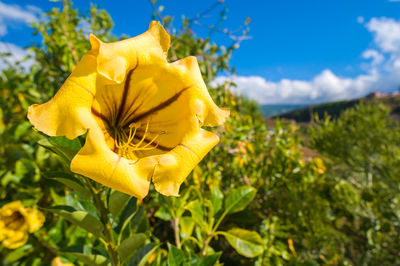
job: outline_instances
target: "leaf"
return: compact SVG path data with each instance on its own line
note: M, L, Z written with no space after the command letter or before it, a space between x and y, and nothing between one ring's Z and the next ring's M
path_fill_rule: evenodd
M217 264L218 260L221 255L221 252L219 252L205 257L201 260L199 265L202 266L213 266Z
M191 214L194 221L202 227L204 227L206 226L204 221L203 212L202 206L199 200L197 200L190 202L186 207L186 209L190 211Z
M156 212L154 215L156 217L166 221L171 220L173 218L168 208L164 206L161 206Z
M194 227L195 223L192 217L182 217L179 219L180 231L181 233L183 238L188 238L192 234Z
M65 160L69 162L72 160L72 159L81 148L82 147L78 138L71 140L70 140L65 137L47 137L49 138L44 138L38 141L38 144L47 149L60 156Z
M12 263L17 261L33 252L34 251L34 247L32 245L28 244L27 244L23 246L19 248L18 248L7 254L4 259L4 262L8 263Z
M212 185L211 194L211 201L214 211L214 213L216 213L221 209L223 201L223 194L217 187L213 186Z
M79 180L72 175L64 172L49 172L44 175L47 179L48 178L52 179L64 184L79 194L86 199L90 199L92 195L90 191L86 188L84 186Z
M106 266L111 265L106 257L103 256L98 254L90 254L86 255L86 254L75 252L62 252L62 253L67 255L71 255L75 257L80 261L84 262L88 265L101 266Z
M256 189L250 186L244 186L237 189L235 189L229 193L225 201L225 212L229 213L233 213L241 211L252 201L256 194Z
M264 250L264 244L262 239L258 233L256 232L238 228L234 228L226 232L219 232L224 235L231 246L241 255L251 258L258 256L262 254Z
M16 128L14 132L14 136L17 140L18 139L25 134L32 126L30 122L25 121L25 122L20 123Z
M71 140L63 136L59 136L55 137L49 137L48 139L50 143L56 146L63 147L67 148L74 151L79 151L81 148L81 144L78 138Z
M95 217L84 211L76 210L69 206L65 206L61 205L59 206L55 206L51 208L44 209L57 214L58 214L72 223L77 225L81 227L94 235L98 236L98 237L102 236L103 224Z
M74 246L70 246L61 250L60 251L61 254L74 256L75 257L81 262L85 262L86 265L107 266L110 265L107 258L100 254L95 254L99 252L95 250L93 250L87 246L80 245L76 245Z
M135 253L134 257L130 260L128 265L131 266L143 266L147 265L147 263L151 255L158 249L159 245L152 243L150 244L148 244L142 247Z
M146 234L140 233L133 236L124 240L120 245L117 250L121 258L122 263L123 262L132 255L136 252L136 250L142 246L147 238Z
M133 197L132 196L121 213L119 222L116 228L115 229L116 232L119 233L124 229L129 222L134 216L137 210L137 199Z
M185 257L183 251L179 249L175 246L168 243L168 251L169 249L168 256L168 265L171 266L179 266L183 264Z
M128 201L130 200L131 196L121 192L114 190L111 194L109 202L108 210L109 209L114 218L117 218L120 213L125 206Z

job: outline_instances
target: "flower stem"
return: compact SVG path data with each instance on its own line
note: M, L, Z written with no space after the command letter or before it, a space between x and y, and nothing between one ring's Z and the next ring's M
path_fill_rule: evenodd
M203 243L203 246L200 253L200 256L203 257L205 256L207 252L207 248L213 236L212 232L211 234L208 235L205 239Z
M95 206L100 215L100 219L104 227L105 243L106 241L105 246L108 254L111 260L113 266L120 266L121 264L118 256L117 249L116 251L117 247L115 244L115 240L114 239L112 226L108 218L109 212L105 206L104 202L101 198L101 193L97 193L96 189L93 186L89 180L88 182L87 182L92 192L94 199Z
M175 238L175 243L178 248L181 249L181 243L179 229L179 218L177 217L173 219L172 222Z

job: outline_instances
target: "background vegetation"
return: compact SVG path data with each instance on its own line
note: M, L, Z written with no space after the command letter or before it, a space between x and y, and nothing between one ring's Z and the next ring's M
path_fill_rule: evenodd
M258 106L253 102L233 95L230 90L234 84L226 84L209 89L217 105L231 108L231 117L219 131L221 142L195 169L181 188L181 197L177 198L161 196L152 189L149 195L141 202L122 193L105 188L88 179L71 173L68 166L73 155L80 149L83 138L70 141L64 138L48 138L33 130L26 118L27 106L48 100L62 84L82 56L90 49L87 32L92 32L104 41L112 41L125 37L111 35L112 20L106 11L91 6L88 12L82 13L74 9L71 2L65 1L63 9L54 9L47 13L41 22L34 24L35 34L42 36L42 42L29 48L35 63L28 72L19 65L11 65L0 73L0 206L19 199L28 207L39 208L46 216L45 224L40 230L31 235L26 245L14 250L0 246L0 265L50 265L56 257L78 265L107 265L120 263L130 265L394 265L400 264L400 199L399 195L400 151L400 125L390 117L390 109L381 104L361 103L335 117L316 115L306 129L300 131L296 123L276 120L273 126L267 126ZM204 78L208 84L221 71L235 71L229 63L231 54L247 36L249 20L245 21L242 29L225 32L233 43L228 47L219 46L206 36L198 36L192 29L193 25L203 25L213 34L219 32L218 23L209 26L201 24L202 16L215 9L222 11L219 20L222 24L226 14L225 6L221 0L193 19L184 18L180 29L174 28L173 18L162 13L162 7L153 0L154 10L153 18L161 20L172 36L172 44L169 56L171 61L191 55L197 56Z

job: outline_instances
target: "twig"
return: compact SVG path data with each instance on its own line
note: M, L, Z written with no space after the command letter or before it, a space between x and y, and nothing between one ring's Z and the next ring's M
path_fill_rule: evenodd
M68 31L65 25L69 22L69 18L68 14L66 10L67 5L66 0L63 0L63 12L65 16L66 22L67 23L62 23L61 26L63 32L66 37L66 41L67 45L71 52L73 60L75 65L79 63L79 59L78 57L75 49L74 46L70 40L69 37Z

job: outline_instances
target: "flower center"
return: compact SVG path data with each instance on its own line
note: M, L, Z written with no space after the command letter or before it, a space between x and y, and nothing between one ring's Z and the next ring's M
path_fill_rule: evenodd
M150 120L145 125L139 122L128 124L130 125L126 127L112 126L109 130L110 135L114 138L114 151L119 155L128 159L132 160L137 158L135 152L140 151L145 151L157 149L159 145L159 141L158 139L164 132L153 134L149 132L149 128Z
M5 225L7 229L16 230L23 226L25 222L25 218L24 217L20 212L16 211L17 212L13 212L13 214L7 217L5 217Z

